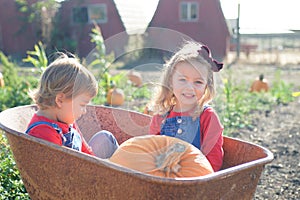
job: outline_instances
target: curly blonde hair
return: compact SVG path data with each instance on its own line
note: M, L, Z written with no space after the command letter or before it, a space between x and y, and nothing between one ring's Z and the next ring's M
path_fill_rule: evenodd
M66 98L70 98L75 97L80 94L87 94L92 97L96 95L98 91L98 84L95 78L92 73L88 71L88 69L81 65L79 61L75 58L70 58L65 54L60 54L60 56L46 68L41 77L37 88L29 93L34 102L37 104L40 109L46 109L51 107L56 106L55 98L58 93L62 93L66 95Z
M208 103L212 100L215 95L214 81L213 76L213 72L212 68L211 63L204 58L199 52L202 46L202 44L194 42L186 42L177 53L174 54L169 61L165 64L161 81L160 85L158 85L158 90L151 104L152 110L153 108L154 113L159 114L164 114L172 109L175 104L175 97L171 88L171 84L173 75L177 64L183 62L188 62L193 65L196 69L198 68L206 67L208 72L207 81L207 86L205 90L204 94L201 99L199 99L197 107L192 115L194 117L198 116L202 113L203 109L203 105Z

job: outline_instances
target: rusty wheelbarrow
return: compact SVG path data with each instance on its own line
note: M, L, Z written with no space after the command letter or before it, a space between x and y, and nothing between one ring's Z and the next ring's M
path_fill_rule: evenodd
M25 186L32 200L49 199L129 199L252 199L262 172L265 165L273 160L273 154L268 150L260 146L228 137L224 137L224 149L225 155L222 170L202 177L174 179L164 178L149 175L125 168L105 160L91 156L24 134L27 125L37 107L33 105L8 109L0 113L0 127L6 134L18 168ZM77 122L87 141L93 134L103 129L111 131L120 143L134 136L147 134L148 127L151 120L150 116L131 111L101 106L88 106L88 112Z

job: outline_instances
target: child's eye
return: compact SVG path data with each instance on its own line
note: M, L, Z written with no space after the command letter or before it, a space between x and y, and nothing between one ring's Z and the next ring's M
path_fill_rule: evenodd
M200 81L195 81L195 84L199 85L203 84L203 81L198 80Z
M187 80L184 78L179 78L180 83L181 82L185 82Z

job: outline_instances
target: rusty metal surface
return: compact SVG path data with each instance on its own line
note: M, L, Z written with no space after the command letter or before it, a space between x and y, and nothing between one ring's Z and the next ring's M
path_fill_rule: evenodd
M272 162L273 156L267 149L247 142L225 137L224 142L225 159L223 169L210 175L199 177L174 180L151 176L118 166L105 160L94 157L23 134L27 124L35 110L34 106L27 106L10 109L0 113L0 128L6 132L15 159L23 181L31 199L107 199L223 199L252 199L254 195L258 181L265 164ZM80 119L78 123L87 140L94 132L105 129L112 131L118 139L121 142L134 135L146 134L150 117L142 114L104 107L91 106L87 115Z

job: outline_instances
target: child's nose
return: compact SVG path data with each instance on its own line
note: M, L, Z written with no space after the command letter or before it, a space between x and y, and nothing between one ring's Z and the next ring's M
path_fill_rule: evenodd
M190 89L193 89L194 87L193 83L191 82L187 82L186 87Z

